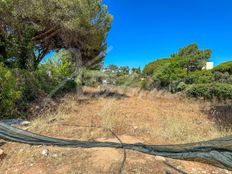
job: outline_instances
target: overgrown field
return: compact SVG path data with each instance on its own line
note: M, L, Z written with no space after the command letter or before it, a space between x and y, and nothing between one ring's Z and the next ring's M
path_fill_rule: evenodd
M101 89L91 88L85 88L84 93L81 97L77 97L74 93L64 97L59 105L52 111L47 111L40 117L33 120L30 125L22 128L38 133L55 137L71 139L108 141L118 141L109 130L110 129L121 138L123 142L132 143L140 142L150 144L166 144L185 143L199 141L229 135L232 131L221 129L220 125L223 123L218 120L213 120L212 116L217 114L222 117L231 113L229 107L225 110L221 109L213 110L210 104L205 102L190 100L179 96L164 92L159 92L155 91L151 92L141 91L134 88L104 88ZM123 156L122 150L108 149L79 149L50 147L32 146L14 143L8 143L2 147L6 155L1 161L0 165L1 173L57 173L118 173ZM166 165L160 158L129 151L127 151L127 158L124 169L125 173L162 173L166 172L179 173ZM227 171L203 164L166 159L166 162L188 173L210 173L215 172L222 173L229 173ZM41 155L41 152L48 147L49 152L48 156Z

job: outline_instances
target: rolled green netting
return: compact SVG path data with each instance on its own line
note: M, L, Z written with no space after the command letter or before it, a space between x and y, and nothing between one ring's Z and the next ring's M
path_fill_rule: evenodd
M184 160L197 161L213 165L225 169L232 170L232 136L207 141L189 144L177 145L147 145L138 143L138 144L123 144L111 142L103 142L87 141L71 140L67 140L55 138L44 136L19 129L0 122L0 138L9 141L34 145L47 145L67 147L79 147L86 148L101 147L122 148L136 151L152 155L156 155L165 157L170 158Z

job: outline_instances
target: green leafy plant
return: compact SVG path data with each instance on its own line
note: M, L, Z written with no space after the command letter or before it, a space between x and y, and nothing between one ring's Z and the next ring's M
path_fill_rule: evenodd
M232 61L227 61L229 62L225 62L217 66L213 69L213 72L218 72L224 73L228 72L231 76L232 74Z
M0 112L1 118L8 117L9 117L17 113L16 104L21 98L22 97L22 93L17 87L17 80L11 70L5 67L1 64L0 65Z
M210 83L208 84L194 84L189 86L186 91L187 96L198 98L202 97L205 99L209 99L211 100L215 98L219 100L223 100L232 99L232 85L228 84L218 83Z

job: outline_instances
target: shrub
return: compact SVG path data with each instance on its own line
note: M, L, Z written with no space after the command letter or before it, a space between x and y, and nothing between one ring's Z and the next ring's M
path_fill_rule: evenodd
M0 65L0 117L3 118L10 117L15 114L17 113L16 104L21 98L22 97L22 93L17 87L17 81L14 75L10 69L6 68L1 64Z
M152 62L148 64L144 67L143 74L146 75L152 75L154 70L158 69L164 65L168 63L170 63L170 59L164 58L166 59L159 59Z
M175 82L171 84L170 85L169 90L174 93L183 91L184 90L185 90L187 85L183 82Z
M173 83L179 82L187 76L187 73L185 69L181 68L178 67L178 62L174 61L174 62L166 64L165 65L154 70L153 75L153 77L155 81L159 81L161 85L161 87L166 87Z
M232 61L227 61L229 62L225 62L217 66L213 69L213 72L216 72L217 71L222 73L229 72L227 73L232 74Z
M33 101L38 100L52 92L52 95L70 91L76 87L76 82L70 78L71 72L70 64L68 59L64 56L62 59L52 60L40 65L37 71L31 72L27 70L17 69L11 68L7 68L0 64L0 113L2 118L6 118L20 116L25 116L29 103ZM57 88L57 91L53 91Z
M141 87L139 88L146 90L150 90L154 88L155 86L154 80L151 78L148 78L144 79L141 83Z
M212 72L209 70L202 70L200 71L190 72L188 76L185 77L184 82L187 84L196 84L211 83L212 81Z
M223 73L218 71L215 71L213 74L212 80L213 79L215 81L222 83L230 83L230 85L232 81L231 80L232 75L231 75L227 72Z
M232 99L232 85L228 84L218 83L211 83L207 84L197 84L191 85L187 88L186 92L187 96L198 98L203 97L204 99L208 99L210 100L215 98L219 100L223 100Z
M61 84L64 85L60 87L60 89L56 92L59 93L64 91L66 92L71 90L76 87L76 85L74 79L71 79L72 69L71 56L68 52L64 51L61 51L58 53L52 58L48 60L43 64L39 65L38 69L35 73L36 80L37 78L39 82L38 84L40 89L45 92L49 93L55 89L53 88L55 88Z

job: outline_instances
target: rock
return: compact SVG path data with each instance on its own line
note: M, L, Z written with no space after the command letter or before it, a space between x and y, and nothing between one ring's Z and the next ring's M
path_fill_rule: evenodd
M192 168L192 173L197 173L197 169L196 168Z
M4 155L4 152L1 148L0 151L0 157Z
M57 158L58 156L58 154L53 154L52 156L53 158Z
M166 169L164 173L165 174L172 174L172 171L170 169Z
M138 128L138 126L133 126L134 130L137 130Z
M47 149L43 149L41 153L43 156L48 156L49 154L49 150Z
M160 156L156 156L155 159L158 161L166 161L166 159L165 158Z
M28 121L23 121L19 124L23 126L27 126L31 123Z

